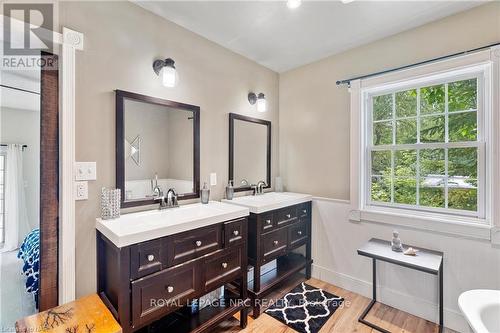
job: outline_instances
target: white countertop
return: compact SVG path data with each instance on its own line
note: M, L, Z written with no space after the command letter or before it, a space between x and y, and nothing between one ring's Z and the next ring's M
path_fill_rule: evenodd
M288 192L268 192L260 195L236 197L231 200L222 199L223 202L248 208L251 213L258 214L277 209L310 201L312 200L312 195Z
M186 205L175 208L160 210L152 210L141 212L127 214L123 214L120 218L109 220L96 219L96 228L107 238L118 247L123 247L141 242L166 236L222 222L247 216L249 215L249 209L241 206L231 205L219 202L212 201L208 204L203 204L199 203Z

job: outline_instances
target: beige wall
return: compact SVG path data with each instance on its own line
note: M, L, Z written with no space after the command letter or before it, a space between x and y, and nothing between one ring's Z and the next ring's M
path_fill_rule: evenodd
M486 45L500 41L500 1L479 7L444 19L325 59L282 74L279 83L280 119L280 170L287 190L310 193L318 196L349 200L349 94L346 87L337 87L335 81L396 67Z
M85 51L77 53L76 130L76 161L97 161L97 181L89 182L89 200L76 203L76 279L77 297L96 291L95 243L95 218L99 216L99 205L98 194L102 186L115 186L115 114L114 89L121 89L201 106L201 179L207 181L210 172L217 172L218 184L212 191L212 198L221 199L228 176L228 113L236 112L273 121L274 129L278 128L278 77L276 73L223 48L178 26L148 12L129 2L66 2L60 4L60 24L81 32L85 34ZM172 89L164 88L152 69L154 59L171 57L175 60L179 75L179 85ZM266 93L269 110L266 114L257 114L256 109L248 104L247 95L250 90ZM273 176L277 176L278 164L278 137L276 129L273 133Z

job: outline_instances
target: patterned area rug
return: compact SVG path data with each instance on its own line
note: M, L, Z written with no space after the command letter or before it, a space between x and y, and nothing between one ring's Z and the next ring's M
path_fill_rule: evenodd
M302 333L317 333L342 303L344 299L318 288L313 287L305 283L301 283L265 311L267 314L284 323L295 330Z

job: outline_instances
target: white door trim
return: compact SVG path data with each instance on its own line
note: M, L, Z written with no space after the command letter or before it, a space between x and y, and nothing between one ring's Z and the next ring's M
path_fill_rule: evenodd
M63 27L59 40L61 45L60 68L60 146L59 152L60 160L60 212L59 235L59 303L63 304L75 299L76 280L75 245L76 240L75 233L75 215L74 182L75 144L75 87L76 75L75 70L76 50L83 50L83 41L84 37L82 33Z

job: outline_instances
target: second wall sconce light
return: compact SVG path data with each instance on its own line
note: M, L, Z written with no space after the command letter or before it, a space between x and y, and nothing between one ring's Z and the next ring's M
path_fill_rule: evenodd
M164 60L159 59L154 61L153 66L154 71L158 76L162 75L162 82L164 86L169 87L175 87L178 81L178 77L177 72L175 66L175 62L172 58L168 58Z
M252 92L251 91L248 95L248 100L251 105L257 104L257 111L260 112L266 112L267 110L267 105L266 101L265 96L263 93L259 93L258 95Z

